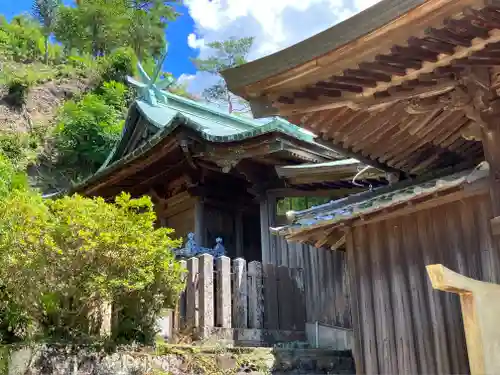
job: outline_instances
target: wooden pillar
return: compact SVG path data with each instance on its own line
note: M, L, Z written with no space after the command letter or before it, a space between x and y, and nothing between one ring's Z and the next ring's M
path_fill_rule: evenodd
M498 76L491 69L478 67L474 67L469 70L469 73L465 80L470 102L465 107L465 112L467 116L473 122L469 127L469 136L473 135L473 138L479 137L482 142L485 159L489 165L489 188L492 214L491 216L483 219L490 221L493 244L496 252L489 263L492 270L499 268L500 240L500 122L499 118L500 114L500 98L493 87L498 87ZM485 271L483 274L483 281L500 282L496 272L491 272Z
M275 256L276 252L276 243L273 239L270 232L270 227L275 226L276 208L276 196L267 196L260 201L260 212L261 234L262 262L263 265L268 264L275 264L276 262Z
M244 258L244 246L243 225L243 213L242 213L241 209L236 212L235 219L236 242L236 257L239 257Z
M482 141L485 158L489 165L490 171L489 175L490 183L490 195L492 206L493 217L500 217L500 120L487 124L487 128L483 128L483 134Z
M196 243L200 246L211 246L205 243L206 239L205 237L204 216L204 203L201 197L198 197L195 204L195 226L194 230L195 238Z
M349 290L351 305L352 321L354 342L353 343L352 353L354 358L356 370L356 374L365 374L365 369L362 348L362 343L361 339L362 337L360 321L361 321L358 291L358 285L359 281L356 275L356 263L354 255L355 248L354 247L354 238L352 228L346 234L346 247L348 267L347 269L349 278Z
M260 215L261 237L261 244L262 264L271 264L270 251L270 233L269 229L270 225L270 221L268 209L268 201L267 197L260 201Z

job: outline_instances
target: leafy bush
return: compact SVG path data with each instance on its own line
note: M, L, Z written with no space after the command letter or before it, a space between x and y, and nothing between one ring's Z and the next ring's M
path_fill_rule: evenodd
M62 109L58 124L54 132L54 148L57 155L57 165L60 170L65 171L73 181L79 181L93 173L103 164L115 143L119 140L123 123L122 114L116 108L117 103L124 101L124 98L119 96L124 94L123 90L118 89L117 85L111 84L105 90L103 96L92 94L86 94L80 102L70 101L66 102ZM118 96L113 97L112 92Z
M35 137L28 134L23 134L11 132L0 132L0 154L9 159L16 169L21 170L25 169L27 165L35 159L39 145L38 141Z
M24 76L12 76L7 83L7 95L4 99L11 105L17 107L21 107L26 103L28 94L30 88L32 83L28 79L28 77Z
M124 84L119 82L112 81L110 82L104 82L100 89L98 91L101 97L105 103L113 107L118 111L123 111L126 107L127 88Z
M170 238L171 230L165 228L155 229L154 225L156 218L151 201L148 197L133 200L126 193L117 197L114 204L107 203L101 198L89 199L78 196L66 197L56 201L44 200L32 192L17 191L0 200L0 279L9 299L11 309L23 313L10 318L10 325L24 326L21 335L28 333L26 321L20 317L27 317L30 324L38 327L45 336L54 339L71 339L87 337L91 333L92 323L88 316L106 300L114 301L115 311L133 323L128 332L145 332L134 335L132 339L147 339L147 332L154 331L151 318L163 307L172 307L182 285L181 277L183 271L175 260L171 250L180 244ZM143 316L127 317L130 310L120 305L126 301L132 307L147 301L152 301ZM128 333L115 331L116 336L121 338L132 337Z
M1 53L11 57L15 60L21 62L31 62L41 59L44 51L43 42L43 34L40 26L35 21L28 17L24 16L15 16L10 23L6 22L0 22L0 49Z
M0 200L8 196L12 191L23 190L23 191L28 188L27 179L25 175L21 173L19 169L0 151Z
M134 76L135 72L136 72L137 58L134 51L130 48L118 48L108 56L102 59L101 76L101 80L99 87L103 82L112 81L126 83L126 76Z

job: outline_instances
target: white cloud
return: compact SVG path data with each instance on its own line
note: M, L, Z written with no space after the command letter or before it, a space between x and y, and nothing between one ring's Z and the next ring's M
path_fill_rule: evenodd
M231 37L238 37L251 36L255 37L254 45L248 57L253 60L275 52L312 36L375 4L381 0L184 0L184 4L188 7L191 16L195 22L196 32L189 35L188 44L191 48L199 50L200 57L207 57L210 53L210 49L204 48L207 43L218 40L225 40ZM201 90L214 81L208 77L206 73L197 72L196 77L189 81L189 90Z
M205 46L205 42L203 38L198 38L196 34L195 33L191 33L188 35L187 42L188 46L193 49L200 49L204 47Z
M190 74L181 74L177 80L177 83L182 84L184 84L189 85L189 84L192 80L196 78L196 75Z

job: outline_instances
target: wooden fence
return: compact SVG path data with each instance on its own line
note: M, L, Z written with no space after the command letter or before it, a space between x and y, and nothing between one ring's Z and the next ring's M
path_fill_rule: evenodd
M303 275L301 269L293 269L283 266L277 266L270 264L263 265L255 261L247 263L243 258L232 259L222 256L216 259L211 254L203 254L196 257L181 261L187 270L186 287L180 298L179 310L179 326L184 327L193 327L205 337L217 327L229 329L251 329L275 331L305 331L306 312Z

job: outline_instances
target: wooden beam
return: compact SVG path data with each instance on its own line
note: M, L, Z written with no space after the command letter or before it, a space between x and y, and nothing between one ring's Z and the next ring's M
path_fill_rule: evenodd
M146 168L163 157L177 146L177 142L175 139L171 139L165 144L158 144L144 154L133 159L113 170L110 169L106 176L102 176L96 181L90 181L87 186L82 187L82 192L87 195L93 194L103 187L114 184Z
M371 159L362 155L361 152L354 152L349 148L344 148L343 146L336 144L332 141L326 141L322 139L318 138L315 141L318 143L330 148L337 152L342 154L348 158L352 158L356 159L362 163L383 171L389 173L396 173L398 174L402 172L401 170L380 162L376 160Z
M385 91L374 92L367 96L360 94L360 97L346 98L333 102L330 98L322 97L318 99L301 99L296 103L289 103L281 104L277 102L276 106L279 110L279 114L285 116L295 115L299 113L306 113L344 107L361 110L370 110L396 102L416 98L422 96L428 97L441 95L452 90L460 82L450 79L442 79L438 81L428 81L422 82L422 85L411 88L406 88L400 85L388 86Z
M418 79L420 75L430 73L440 67L447 67L455 61L470 57L473 53L483 50L488 44L500 42L500 29L494 29L489 31L487 38L476 38L472 40L471 46L467 47L461 46L455 47L453 54L440 54L436 62L425 61L420 69L407 69L405 74L401 76L393 76L390 82L378 82L377 87L364 89L362 93L356 94L345 94L340 99L322 98L317 100L305 99L296 99L294 104L280 103L276 100L280 97L293 96L291 93L289 94L280 93L275 95L269 96L269 99L274 102L274 106L278 109L278 113L285 116L293 114L302 113L341 107L346 106L353 108L358 108L362 102L368 98L373 100L373 94L386 91L392 87L398 86L406 82Z
M442 27L443 20L458 15L466 8L470 6L475 8L484 6L484 0L436 0L434 1L413 1L409 11L404 14L393 14L390 20L385 21L369 30L364 29L368 24L372 25L382 18L409 3L409 1L384 1L377 6L354 17L310 39L267 58L243 66L243 70L249 71L247 75L259 76L259 67L273 63L273 67L266 68L276 72L265 75L261 74L253 83L247 82L245 89L241 88L242 77L240 73L240 66L227 75L231 86L242 94L247 93L249 98L258 96L264 92L274 92L295 89L302 86L337 74L363 61L372 61L376 55L387 53L395 45L405 45L409 36L424 37L426 29L433 27ZM302 57L303 61L290 65L291 60L296 61L298 57ZM310 53L311 49L316 50L323 49L316 55ZM375 13L379 7L385 10L381 14ZM281 72L275 71L277 66L283 68ZM343 39L348 35L352 35L349 39Z

